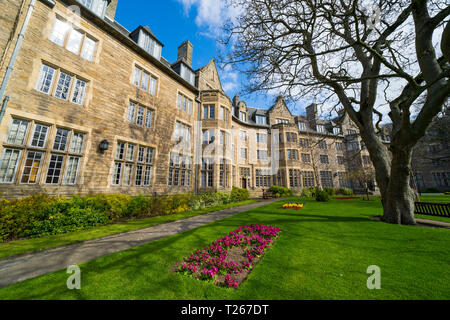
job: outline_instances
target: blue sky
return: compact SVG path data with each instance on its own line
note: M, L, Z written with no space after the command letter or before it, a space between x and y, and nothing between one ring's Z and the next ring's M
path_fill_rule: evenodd
M193 62L193 68L196 69L204 66L214 57L219 55L216 40L220 31L221 24L227 16L234 13L226 10L221 0L165 0L161 1L151 0L119 0L116 16L116 20L130 31L141 25L148 25L161 42L165 45L162 52L163 57L173 63L177 58L177 48L184 40L188 40L194 45ZM274 103L275 97L264 93L242 96L240 83L246 81L243 76L232 70L219 70L223 87L231 99L237 92L249 107L268 108Z

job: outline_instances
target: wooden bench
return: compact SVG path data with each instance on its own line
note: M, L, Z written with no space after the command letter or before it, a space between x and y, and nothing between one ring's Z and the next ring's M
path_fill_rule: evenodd
M450 203L437 203L419 202L415 202L415 209L414 213L417 214L429 215L434 216L450 217Z

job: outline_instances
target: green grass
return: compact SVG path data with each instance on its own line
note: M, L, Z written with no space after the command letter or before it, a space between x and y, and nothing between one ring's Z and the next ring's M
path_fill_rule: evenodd
M241 213L189 231L81 264L81 290L69 291L66 286L68 274L63 270L0 289L0 299L450 299L450 275L447 270L450 263L450 230L388 224L370 220L370 216L379 215L381 211L380 201L344 200L333 200L327 203L319 203L312 200L293 198ZM238 290L221 288L205 282L173 273L169 270L172 265L195 250L208 244L241 225L254 223L273 225L282 228L281 235ZM370 275L365 272L370 264L381 267L381 290L368 290L365 283ZM301 211L276 209L287 201L301 201L307 203Z
M0 243L0 260L9 257L16 255L39 251L41 250L88 240L114 234L148 227L160 224L174 221L229 208L248 204L256 202L256 200L246 200L248 201L237 202L209 208L164 216L160 216L152 217L125 222L96 227L85 230L58 235L46 236L37 238L13 241L5 243Z

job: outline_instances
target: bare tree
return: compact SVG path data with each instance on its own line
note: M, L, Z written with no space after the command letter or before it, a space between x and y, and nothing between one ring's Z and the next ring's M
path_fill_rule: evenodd
M370 191L369 193L371 182L372 184L375 179L375 173L374 169L370 166L363 166L365 167L360 167L359 169L351 171L348 174L348 178L354 181L357 181L360 185L365 191L367 198L367 200L370 200L369 195Z
M436 31L449 24L450 7L447 0L377 0L375 8L364 9L365 0L228 0L230 5L239 6L241 14L225 26L227 37L222 40L229 53L222 62L234 64L235 68L248 73L250 91L282 89L286 96L315 98L317 102L332 105L342 105L349 116L358 127L376 171L376 180L381 193L384 212L383 221L399 224L414 224L414 194L410 186L410 172L412 149L427 130L432 120L441 110L450 93L450 66L444 56L438 57L433 42L448 43L449 31L439 35ZM391 141L389 146L384 145L378 136L383 116L383 108L387 109L392 126ZM411 118L411 107L418 98L424 99L417 117ZM432 38L434 34L438 36L438 40Z

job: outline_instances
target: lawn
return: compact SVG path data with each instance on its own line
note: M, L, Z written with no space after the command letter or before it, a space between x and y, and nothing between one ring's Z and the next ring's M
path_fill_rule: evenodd
M0 260L9 257L16 255L39 251L45 249L74 243L124 232L134 230L145 228L159 224L166 223L199 215L256 202L256 200L248 200L240 202L236 202L213 207L206 208L201 210L191 211L163 216L158 216L140 219L132 220L126 222L111 224L103 226L90 228L86 230L57 235L45 236L37 238L31 239L18 240L5 243L0 243Z
M285 200L235 215L208 225L125 251L106 256L80 265L81 269L81 290L69 291L66 286L67 275L65 270L42 276L0 289L0 299L450 299L450 292L448 267L450 263L450 230L409 226L398 226L370 220L371 216L381 214L381 205L378 198L373 201L351 200L333 200L328 203L318 203L312 200L294 198L288 200L305 202L305 206L301 211L277 209ZM251 223L278 226L282 231L280 237L268 251L246 280L237 290L216 287L212 284L173 273L169 269L177 261L240 226ZM371 264L381 267L381 290L367 290L366 283L369 276L366 271Z

